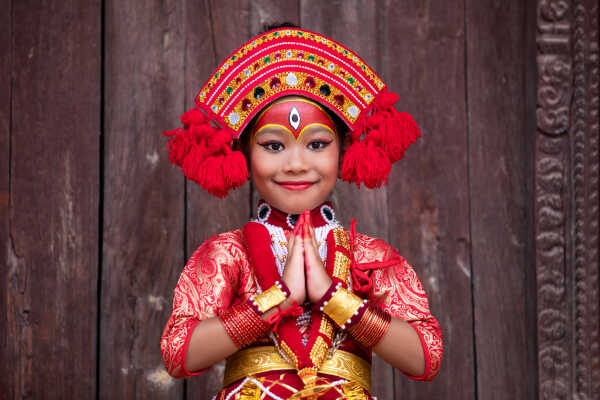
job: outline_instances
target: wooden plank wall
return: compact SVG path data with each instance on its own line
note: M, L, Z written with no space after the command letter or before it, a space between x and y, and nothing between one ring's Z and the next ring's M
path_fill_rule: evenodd
M445 398L451 394L457 398L474 398L476 394L474 363L472 299L472 272L470 242L467 106L465 95L465 44L464 19L465 5L447 2L424 2L412 1L399 4L389 0L387 17L384 23L384 72L392 89L398 91L405 109L412 114L422 129L422 139L407 153L402 165L394 169L389 189L390 202L393 206L390 215L390 241L414 266L429 296L432 311L438 318L443 330L445 345L443 371L433 384L415 384L396 374L396 392L417 399ZM451 371L462 371L458 375Z
M535 273L531 263L533 256L533 211L531 199L533 191L533 137L529 134L532 120L528 119L534 86L528 82L528 68L533 68L534 31L525 29L535 15L535 4L531 1L503 3L467 0L465 27L468 38L466 52L468 120L471 231L474 321L478 396L482 399L536 398L536 379L529 372L535 370L536 357L535 334ZM499 365L512 367L499 369Z
M179 115L191 106L198 89L221 60L268 24L286 20L323 33L355 50L381 74L392 90L401 96L397 108L410 112L421 127L423 137L394 169L387 187L368 192L340 182L332 196L344 224L357 217L360 231L390 241L415 268L429 295L431 308L441 323L446 345L441 375L432 383L412 382L376 357L374 391L379 399L533 399L538 397L536 346L535 259L533 238L533 137L535 113L535 47L536 1L453 0L449 1L337 0L257 0L67 1L45 0L41 2L0 0L0 170L0 279L0 356L3 360L0 397L129 399L134 398L208 399L220 388L223 364L199 377L179 382L167 376L160 359L159 338L170 311L173 289L186 259L209 236L241 226L252 213L258 195L249 184L218 201L187 181L167 160L162 132L177 126Z
M2 342L0 353L3 365L0 393L7 398L91 398L96 396L98 340L98 248L102 245L99 237L101 96L101 2L91 0L83 7L73 2L49 0L40 5L32 1L3 2L2 27L2 83L2 179L2 278Z

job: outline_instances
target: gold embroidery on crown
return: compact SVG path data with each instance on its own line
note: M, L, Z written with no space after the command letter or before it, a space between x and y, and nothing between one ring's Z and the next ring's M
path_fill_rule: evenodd
M374 93L361 85L354 85L357 79L352 72L340 66L337 62L332 60L327 57L317 56L306 52L302 50L288 49L290 50L280 50L261 57L252 67L253 71L241 71L229 81L227 87L223 88L219 96L227 100L239 87L244 86L246 81L251 78L266 66L284 62L296 61L305 63L334 75L339 75L343 80L348 81L349 85L359 96L364 98L369 92L373 98ZM282 53L291 53L291 58L286 54L282 55ZM302 57L297 53L303 53ZM366 101L367 105L371 101ZM279 53L279 58L276 57Z
M376 75L372 69L367 65L354 53L348 49L340 45L333 42L327 38L307 32L292 30L281 30L263 35L257 38L243 47L237 52L233 54L227 59L223 63L213 74L208 81L203 87L198 97L199 101L203 101L211 87L216 85L220 78L222 79L228 69L243 61L246 56L252 53L252 49L268 41L274 40L286 36L302 36L311 40L321 43L334 50L341 55L363 70L368 79L376 85L381 90L384 85L380 78Z
M260 106L269 101L273 95L291 89L296 89L301 88L302 91L310 93L336 108L349 120L353 123L359 118L360 112L352 117L347 111L350 107L355 106L355 102L350 98L346 96L342 107L331 101L336 95L343 94L337 87L330 85L330 96L325 96L320 91L320 87L327 83L314 74L309 74L302 72L294 71L298 82L294 87L286 83L286 78L289 72L279 73L261 82L254 84L254 87L260 86L265 92L263 96L258 100L254 100L250 90L250 96L244 97L251 102L247 109L243 110L242 106L244 98L240 98L229 113L233 112L237 113L240 117L236 124L232 124L229 120L229 118L225 118L227 125L234 129L242 125L248 116L252 113L255 108ZM276 77L280 80L280 85L272 90L270 84L271 80ZM305 85L305 81L310 76L315 82L315 86L311 88ZM366 103L370 103L363 97L370 93L363 90L364 94L360 95ZM215 96L211 106L218 102L219 96Z

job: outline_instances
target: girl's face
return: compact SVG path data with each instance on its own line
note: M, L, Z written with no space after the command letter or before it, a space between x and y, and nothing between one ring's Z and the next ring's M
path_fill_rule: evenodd
M297 214L320 205L328 198L337 180L340 154L340 142L335 130L335 126L323 110L302 98L295 97L282 99L269 108L259 118L250 140L249 150L250 164L250 174L256 188L264 200L284 212Z

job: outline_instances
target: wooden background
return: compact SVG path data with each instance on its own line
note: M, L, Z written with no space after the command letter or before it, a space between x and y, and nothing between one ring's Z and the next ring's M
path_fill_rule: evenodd
M446 349L441 373L433 383L412 382L380 360L375 361L374 393L381 399L598 399L600 395L600 363L598 275L598 5L596 0L347 0L343 1L95 0L0 0L0 310L0 398L209 399L219 387L223 366L187 381L170 379L162 366L158 339L170 312L173 287L188 256L208 236L241 226L251 214L256 195L247 184L225 200L216 200L189 183L166 158L164 130L172 129L212 70L235 48L273 22L290 21L332 37L358 52L402 98L396 107L412 114L422 129L422 138L393 170L388 187L368 192L339 183L333 197L344 223L357 216L360 231L386 239L414 266L428 293L432 310L442 325Z

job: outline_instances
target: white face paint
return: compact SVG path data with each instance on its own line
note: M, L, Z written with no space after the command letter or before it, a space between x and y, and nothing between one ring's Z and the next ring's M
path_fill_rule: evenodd
M294 130L298 129L299 126L301 122L300 115L299 111L298 110L295 106L293 106L289 114L289 121L290 125L294 128Z

